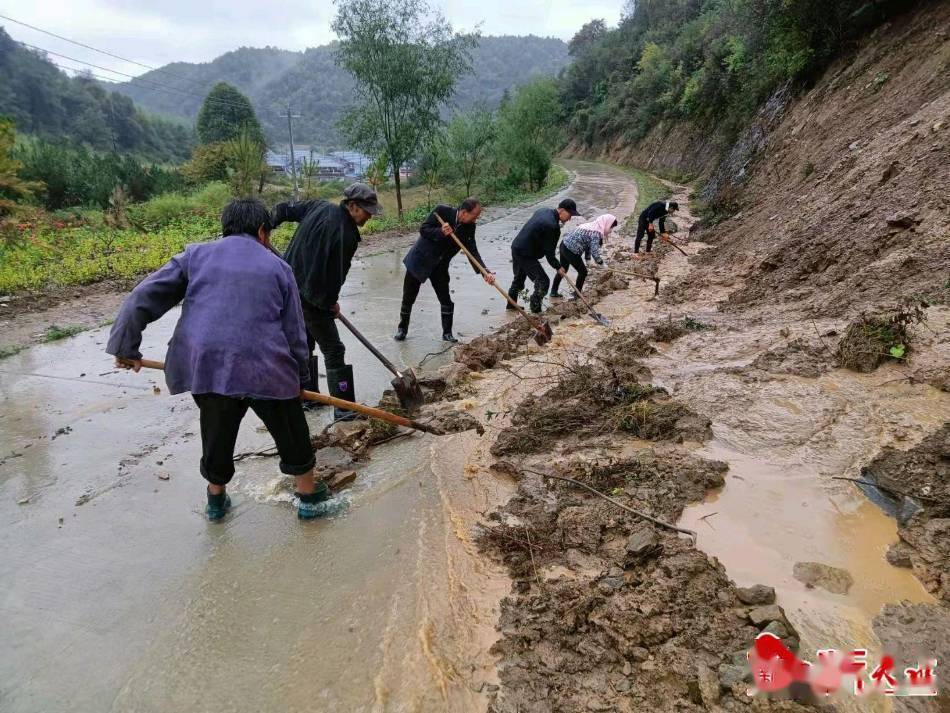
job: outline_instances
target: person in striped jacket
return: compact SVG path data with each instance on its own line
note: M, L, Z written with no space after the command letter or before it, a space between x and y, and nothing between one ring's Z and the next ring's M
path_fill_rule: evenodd
M582 290L588 271L584 257L588 252L598 265L604 265L601 249L611 231L618 223L616 217L610 214L604 214L587 223L581 225L566 235L561 242L559 256L562 268L567 271L570 267L574 267L578 275L576 282L577 289ZM562 278L559 272L555 275L551 290L550 297L562 297L558 291Z

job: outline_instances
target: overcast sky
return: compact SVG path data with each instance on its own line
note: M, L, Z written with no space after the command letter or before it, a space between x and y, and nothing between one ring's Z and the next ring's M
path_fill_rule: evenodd
M155 67L174 61L204 62L241 46L272 46L296 50L321 45L335 39L329 25L335 10L331 0L271 0L263 3L257 0L69 0L60 3L47 0L0 0L0 14ZM432 0L456 28L468 29L480 24L483 35L503 34L553 36L568 40L589 19L602 18L612 25L618 22L624 0ZM135 75L147 70L82 49L1 18L0 23L17 40ZM52 59L72 67L68 60Z

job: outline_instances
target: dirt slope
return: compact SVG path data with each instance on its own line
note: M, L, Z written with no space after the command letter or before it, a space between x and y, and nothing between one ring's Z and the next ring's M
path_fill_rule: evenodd
M729 283L740 275L745 283L729 296L730 307L779 301L800 303L816 315L840 315L873 306L890 306L901 296L923 296L935 302L947 302L950 272L950 37L950 3L932 3L922 12L910 13L871 34L856 54L837 61L809 93L774 112L774 119L760 127L766 136L752 162L738 173L749 175L746 183L721 183L719 200L734 201L737 212L720 224L694 233L700 239L724 248L705 252L697 259L710 279Z

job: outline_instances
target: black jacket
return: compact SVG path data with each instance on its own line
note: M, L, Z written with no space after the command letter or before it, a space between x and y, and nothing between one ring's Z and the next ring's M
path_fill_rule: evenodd
M299 222L298 227L284 257L293 270L302 299L320 308L328 309L338 301L340 291L346 279L354 255L361 239L358 228L343 203L335 204L322 200L295 203L282 203L275 206L272 216L274 228L284 222Z
M436 214L453 227L455 234L480 265L486 267L479 253L475 239L476 224L458 224L458 210L440 203L420 226L420 236L403 260L408 272L420 282L425 282L436 270L447 269L450 261L460 250L457 244L450 237L443 235L441 225L437 219ZM477 274L479 271L473 266Z
M537 210L517 235L512 244L512 253L518 256L530 259L539 259L543 256L556 271L562 266L554 253L560 236L560 224L557 211L551 208L542 208Z
M651 204L640 214L639 219L640 222L647 224L659 219L659 227L661 232L665 232L665 218L669 213L666 207L666 201L659 201Z

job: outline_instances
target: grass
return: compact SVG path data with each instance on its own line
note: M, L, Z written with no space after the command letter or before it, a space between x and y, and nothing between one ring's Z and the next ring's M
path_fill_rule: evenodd
M219 212L229 198L225 184L211 183L192 194L171 193L127 208L130 228L109 227L101 211L73 210L67 216L36 211L13 228L14 232L0 237L0 294L40 290L47 286L88 284L115 278L132 278L155 270L190 243L210 240L220 234ZM365 236L382 232L415 230L428 213L428 192L422 185L403 190L404 216L397 217L394 192L390 187L379 191L386 215L382 219L370 221L362 231ZM538 192L508 192L484 202L508 205L537 200L561 189L568 182L568 173L555 164L544 187ZM288 244L296 228L296 224L285 224L273 233L272 240L279 249ZM432 203L458 201L458 187L449 186L431 195Z
M86 330L86 327L79 325L71 325L63 327L56 325L51 325L46 330L43 337L43 342L53 342L73 336Z
M25 345L11 345L13 346L0 347L0 359L2 359L16 355L28 347Z
M638 191L637 201L634 213L636 217L652 203L658 201L667 199L672 195L672 191L668 187L656 177L639 169L638 168L625 168L633 177L637 185Z

